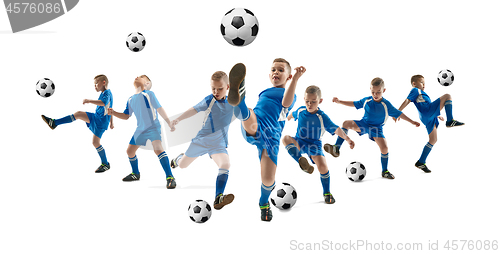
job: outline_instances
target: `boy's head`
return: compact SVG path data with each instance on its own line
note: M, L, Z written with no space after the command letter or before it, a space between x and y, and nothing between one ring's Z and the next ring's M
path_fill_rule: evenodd
M145 87L144 85L145 90L151 90L152 85L152 81L150 80L148 76L144 75L141 75L140 77L145 79L146 80Z
M285 83L292 78L291 71L291 66L288 61L282 58L276 58L273 62L269 76L270 80L274 87L283 87L287 84Z
M414 75L413 77L412 75L411 81L412 87L415 87L421 90L424 90L425 88L425 80L423 76L421 75Z
M96 91L101 92L107 89L108 87L108 80L106 76L102 74L101 75L97 75L94 79L94 83Z
M385 91L385 85L383 79L382 79L378 77L376 78L372 79L370 88L372 95L373 99L377 102L380 102L383 98L383 94Z
M146 89L146 85L148 82L148 78L143 75L136 77L134 81L134 86L137 88L141 88L141 91Z
M212 93L216 100L224 99L226 96L227 92L229 88L229 81L228 77L226 73L222 71L217 71L212 75L211 80L211 87Z
M308 87L307 87L304 95L304 99L307 110L309 113L313 113L317 112L319 104L321 104L323 100L321 95L321 91L319 87L313 85Z

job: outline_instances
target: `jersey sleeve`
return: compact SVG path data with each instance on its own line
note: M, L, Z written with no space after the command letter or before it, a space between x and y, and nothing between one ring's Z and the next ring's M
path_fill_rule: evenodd
M388 101L386 101L387 107L388 112L389 116L397 118L403 113L397 109Z
M409 100L412 102L415 102L417 98L419 95L418 88L413 88L407 98Z
M210 103L206 100L209 98L205 97L204 99L194 106L193 107L197 112L204 111L208 108L209 104Z
M162 107L158 100L157 99L154 93L155 92L149 91L151 93L149 93L152 106L156 109L160 108Z
M109 90L105 90L102 95L102 96L99 100L103 102L105 106L109 104L111 98L111 94Z
M293 116L295 121L298 120L299 114L299 110L303 108L305 108L305 106L302 106L300 107L296 110L292 112L292 116Z
M325 130L331 134L331 135L335 135L335 131L340 127L338 126L332 122L330 118L323 112L322 114L323 122Z
M132 115L133 111L132 107L130 107L130 102L132 98L131 96L127 101L126 107L123 113L128 115Z
M358 109L363 108L364 104L368 97L366 97L358 101L355 101L353 102L356 109Z

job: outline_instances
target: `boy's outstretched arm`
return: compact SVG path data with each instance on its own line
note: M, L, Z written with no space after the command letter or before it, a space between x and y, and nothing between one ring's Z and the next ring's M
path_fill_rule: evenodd
M96 100L84 99L83 102L83 104L90 103L94 104L98 106L105 106L104 102L103 102L100 100Z
M352 101L343 101L341 100L336 97L334 97L332 101L335 103L336 103L347 106L354 107L354 102Z
M172 124L171 129L172 127L175 131L175 125L176 125L181 121L185 119L189 118L197 114L198 112L193 108L195 107L191 107L182 114L177 118L172 121Z
M170 120L167 115L164 109L162 108L164 107L159 107L161 108L157 108L157 111L160 115L167 123L172 130L172 126Z
M113 108L108 108L108 114L112 116L115 116L123 120L129 120L127 119L131 116L130 115L122 113L117 112L112 109Z
M410 103L412 102L408 99L405 99L405 100L399 108L398 110L401 111L403 111L406 106ZM394 121L396 122L399 118L397 119L393 117Z
M408 117L403 113L401 113L400 117L397 119L402 118L404 120L405 120L409 122L417 127L421 126L420 125L420 123L415 121L414 121Z
M292 80L289 86L286 90L282 101L282 106L286 108L290 107L292 105L294 98L296 88L298 80L305 72L306 71L305 67L301 66L300 67L296 67L294 70L296 71L292 78Z
M113 117L111 114L110 119L110 128L113 129L114 129Z
M346 141L347 141L350 146L351 149L353 149L355 145L354 141L352 141L342 129L342 127L341 129L340 127L336 129L335 134Z

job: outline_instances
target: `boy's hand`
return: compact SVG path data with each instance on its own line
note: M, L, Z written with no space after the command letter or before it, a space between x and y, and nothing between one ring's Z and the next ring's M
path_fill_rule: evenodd
M170 124L171 132L175 131L176 128L175 127L180 121L178 119L174 119Z
M414 121L411 123L417 127L421 126L420 125L420 123L415 121Z
M113 115L114 114L114 110L112 108L108 108L108 115Z
M83 104L90 103L90 100L88 99L84 99L83 102Z
M305 67L301 66L300 67L296 67L294 70L296 71L292 78L296 80L297 80L305 73L306 69Z
M353 149L355 145L354 141L353 141L350 139L345 141L349 142L348 143L350 147L350 149Z
M335 97L331 100L335 103L339 103L341 101L337 98L339 97Z
M438 116L438 118L440 121L444 121L444 117L440 116Z
M395 122L399 121L401 119L399 118L392 117Z
M287 118L287 119L289 122L292 118L293 120L293 114L289 114Z
M114 124L112 123L110 123L110 128L113 129L114 129Z

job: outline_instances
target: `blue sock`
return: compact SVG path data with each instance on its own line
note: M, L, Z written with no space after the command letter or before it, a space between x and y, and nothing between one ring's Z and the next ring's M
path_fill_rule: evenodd
M387 171L388 167L388 163L389 153L385 154L381 154L382 171L383 172Z
M55 125L66 124L66 123L70 123L76 120L75 119L75 118L73 114L62 118L54 120Z
M330 175L329 170L328 172L324 174L320 174L322 186L323 188L323 194L331 192L330 191Z
M259 201L259 205L262 206L267 203L269 202L269 197L271 193L275 186L275 183L274 183L270 186L265 186L262 182L261 187L261 196Z
M287 145L286 148L288 152L291 156L292 158L298 162L299 162L299 158L301 157L300 153L298 149L295 145L296 144L291 143Z
M171 170L168 157L165 151L163 151L158 157L167 177L172 176L173 176Z
M445 103L445 110L447 118L447 121L449 121L453 120L452 109L452 100L447 100Z
M420 158L419 161L419 162L424 164L426 163L426 159L431 151L433 147L434 146L429 143L427 143L424 148Z
M241 101L238 106L234 107L234 115L239 119L243 121L246 121L249 117L250 116L250 112L245 102L245 96Z
M132 157L134 158L129 158L130 163L132 167L132 170L133 174L139 174L138 163L138 161L137 156Z
M219 194L223 194L227 182L229 170L220 168L218 174L216 181L216 198Z
M344 141L344 139L339 136L337 139L336 144L334 144L340 148L342 145ZM348 132L348 130L344 128L341 129L347 134Z
M101 159L102 164L106 164L107 165L108 163L104 148L103 149L102 145L97 148L96 149Z

